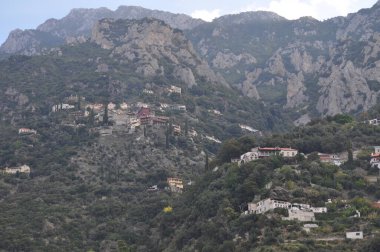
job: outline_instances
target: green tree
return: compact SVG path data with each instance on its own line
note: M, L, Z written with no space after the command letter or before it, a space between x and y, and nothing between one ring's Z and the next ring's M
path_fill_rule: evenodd
M107 102L105 103L104 104L104 110L103 121L103 125L108 125L109 120L108 115L108 102Z
M208 171L209 169L209 158L208 153L209 152L205 151L205 170Z

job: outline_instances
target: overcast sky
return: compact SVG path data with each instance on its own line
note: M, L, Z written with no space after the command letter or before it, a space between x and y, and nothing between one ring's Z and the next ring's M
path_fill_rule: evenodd
M114 11L119 5L140 6L151 9L163 10L175 13L184 13L194 17L210 21L214 18L222 15L247 11L265 10L274 12L288 19L296 19L302 16L312 16L317 19L322 20L332 17L339 16L345 16L349 13L355 12L363 8L371 8L378 0L62 0L58 1L48 0L6 0L0 2L0 44L4 42L10 31L17 28L26 29L35 28L49 18L61 18L68 14L71 9L76 8L91 8L106 7Z

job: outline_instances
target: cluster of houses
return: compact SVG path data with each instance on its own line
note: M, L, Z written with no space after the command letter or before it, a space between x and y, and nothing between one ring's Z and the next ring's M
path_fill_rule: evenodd
M293 158L298 154L298 150L290 148L270 147L258 147L256 148L252 148L250 152L247 152L241 155L240 158L230 160L232 161L230 162L237 163L238 163L239 166L245 163L264 158L267 158L273 156L281 156L287 158Z
M305 222L311 222L315 221L315 213L327 213L327 207L312 207L307 204L296 203L292 203L285 201L274 199L268 198L255 203L248 203L248 209L247 214L262 214L274 209L279 208L288 209L288 217L283 217L284 220L297 220Z
M13 167L7 167L1 171L3 171L3 173L8 174L16 174L21 173L29 175L31 171L31 168L27 165L21 165L23 166Z
M108 119L114 126L126 126L132 133L137 128L141 126L164 126L169 124L170 118L166 116L156 115L155 111L159 111L163 112L172 111L186 112L186 106L179 104L171 104L161 103L154 108L153 109L151 104L139 102L128 104L124 102L117 105L111 102L106 105L99 103L86 103L84 97L72 96L64 99L65 103L55 104L52 108L52 114L61 111L67 111L69 116L66 121L61 124L76 127L79 125L84 125L80 119L86 119L92 112L95 122L102 123L105 111L105 106L107 106L108 115ZM179 124L172 124L172 133L175 135L181 135L183 130ZM214 136L202 135L201 137L206 140L219 144L222 142ZM103 127L98 129L101 136L109 135L112 134L112 129ZM175 86L171 86L166 91L169 93L174 93L181 94L181 88ZM199 137L198 133L194 128L190 128L187 132L190 137ZM76 105L77 101L83 101L82 104L80 111ZM150 89L144 89L142 93L151 94ZM217 114L219 114L217 110L212 110Z

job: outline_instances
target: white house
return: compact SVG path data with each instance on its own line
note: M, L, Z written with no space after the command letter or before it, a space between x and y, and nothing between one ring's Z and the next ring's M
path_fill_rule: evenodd
M290 148L280 148L280 155L282 155L284 157L294 157L298 154L298 150Z
M380 125L380 119L375 119L377 118L369 120L368 119L368 123L371 125L377 126Z
M60 103L62 104L57 104L52 107L52 112L56 112L61 110L65 110L74 109L75 107L75 105L66 104L64 103Z
M248 213L253 214L259 214L264 213L268 211L272 210L276 208L283 208L288 209L291 204L290 202L286 202L284 201L267 198L268 199L265 199L256 203L248 203Z
M19 135L24 135L33 134L37 134L37 131L32 129L26 128L20 128L18 132Z
M179 87L177 87L173 85L172 84L168 90L170 93L176 93L181 94L181 88Z
M363 233L362 231L358 231L356 232L346 232L346 238L349 239L363 239Z
M30 168L28 165L23 165L19 167L12 167L10 168L6 167L4 171L5 173L10 174L23 173L30 174L31 169Z
M297 219L301 221L315 221L314 213L327 213L327 207L312 207L308 204L296 203L292 203L284 201L267 198L256 203L248 203L248 214L260 214L272 210L276 208L284 208L289 210L289 216L288 220Z

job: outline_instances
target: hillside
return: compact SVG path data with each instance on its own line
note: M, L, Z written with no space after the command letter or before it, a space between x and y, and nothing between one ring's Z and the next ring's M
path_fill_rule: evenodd
M379 183L367 179L372 176L378 176L378 169L370 166L369 161L370 145L379 144L378 137L380 128L351 121L342 122L344 117L339 116L298 128L289 133L268 138L254 139L241 138L225 142L207 172L173 204L173 211L169 214L161 213L157 218L160 235L160 248L164 251L320 251L376 251L380 248L379 233L379 209L372 204L380 197ZM290 210L278 208L264 213L248 213L250 202L257 202L269 198L279 202L289 202L294 205L307 204L317 208L325 208L324 212L315 213L315 220L283 220L290 215ZM228 161L248 151L255 146L293 146L308 156L299 155L294 159L278 156L251 161L239 166ZM357 155L339 166L318 157L317 152L334 153L350 150L349 142L342 144L343 139L349 139ZM350 231L364 231L364 240L345 240L345 233ZM312 224L313 228L305 229ZM360 216L354 216L359 212ZM291 210L296 212L301 210Z
M373 7L351 15L320 22L311 18L289 21L273 13L261 12L228 15L207 23L184 16L132 7L120 7L115 13L106 9L74 10L62 20L49 20L36 30L15 32L19 37L8 43L18 49L0 60L0 251L260 251L380 251L380 178L376 151L380 154L380 106L377 100L379 90L378 37L379 3ZM270 209L252 210L266 200L273 201ZM346 232L353 232L355 240L346 238ZM294 127L294 121L301 117L300 126ZM120 20L116 15L134 17Z

